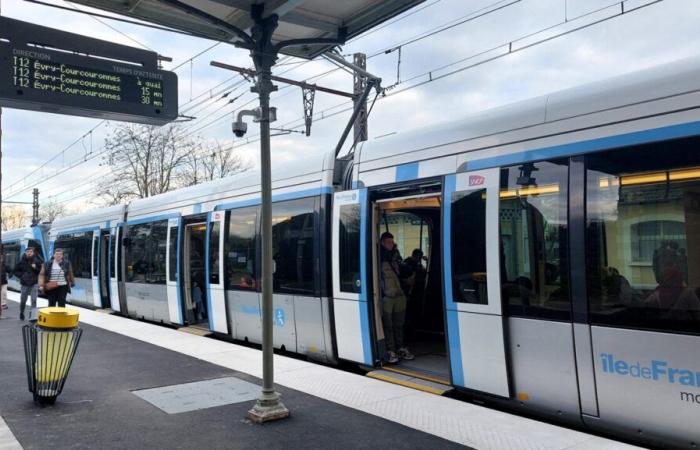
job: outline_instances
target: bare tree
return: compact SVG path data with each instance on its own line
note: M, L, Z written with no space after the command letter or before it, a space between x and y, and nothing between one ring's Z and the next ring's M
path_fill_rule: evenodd
M50 200L41 203L39 210L39 222L53 222L55 219L66 215L67 210L65 204L58 202L54 200Z
M232 148L223 146L219 141L216 141L203 160L205 176L205 180L208 181L229 176L249 170L251 166L250 162L242 158L240 154L234 152Z
M133 198L144 198L166 192L175 187L188 155L194 152L197 146L196 141L183 136L182 130L177 126L173 125L160 128L149 126L120 124L105 140L106 155L102 163L110 167L112 174L98 185L98 194L112 204L121 202Z
M222 145L218 140L207 145L202 144L186 158L186 169L183 173L183 185L188 186L198 184L204 182L237 174L248 170L251 166L250 162L246 160L239 154L234 152L233 148Z
M26 213L26 210L24 206L16 205L14 206L3 206L1 212L1 222L2 230L10 230L29 226L30 222Z

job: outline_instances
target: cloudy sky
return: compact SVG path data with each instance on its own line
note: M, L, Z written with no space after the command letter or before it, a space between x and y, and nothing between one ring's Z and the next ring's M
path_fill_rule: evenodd
M371 56L367 69L383 78L383 86L397 85L376 103L369 122L370 140L391 133L427 126L524 99L688 57L698 57L700 50L700 3L695 0L631 0L624 2L626 11L648 3L654 4L619 16L620 3L609 0L472 0L426 0L423 4L343 47L343 54L363 52ZM174 59L163 68L177 70L181 113L198 118L182 125L189 134L236 145L236 151L254 166L258 163L257 131L252 126L248 134L252 142L233 141L231 126L233 111L255 105L248 83L232 73L209 66L213 60L241 66L251 66L247 52L222 44L190 59L213 45L210 41L92 17L17 0L1 0L2 15L128 45L149 48ZM114 124L92 119L16 110L4 108L2 117L3 137L3 200L30 201L32 188L39 187L42 198L66 203L74 211L100 204L91 196L95 182L109 170L98 155ZM280 165L334 148L350 113L333 114L349 106L342 98L317 92L314 109L316 114L311 137L295 134L273 137L273 165ZM339 70L317 78L334 67L326 61L305 62L284 57L275 72L299 80L311 79L321 85L351 92L352 76ZM273 126L290 128L302 124L303 110L301 89L286 87L272 96L272 104L278 108L278 121ZM502 53L510 41L517 50L550 37L555 38L481 65L473 64ZM422 39L428 33L500 6L506 7ZM384 54L384 50L401 45L401 68L397 75L398 51ZM610 17L599 23L568 34L564 32ZM25 176L58 154L54 160L30 176ZM73 6L65 1L47 0L65 6ZM428 83L430 71L434 78L444 77ZM232 92L226 99L220 99L223 92ZM240 97L229 105L227 100ZM472 57L489 50L484 56Z

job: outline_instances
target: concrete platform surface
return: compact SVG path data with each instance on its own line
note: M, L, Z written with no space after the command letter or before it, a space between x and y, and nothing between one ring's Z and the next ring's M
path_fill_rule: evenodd
M443 397L437 396L301 360L275 355L275 380L292 415L290 419L261 426L252 424L244 418L250 401L169 415L130 391L233 376L259 385L262 368L261 354L258 350L104 313L81 309L81 323L85 330L66 388L54 407L37 408L27 389L17 305L10 301L9 319L0 321L0 411L0 450L4 441L2 418L16 440L24 449L67 448L349 448L384 446L391 448L454 448L465 446L480 449L628 449L636 447L581 432ZM17 294L10 293L10 300L16 300Z

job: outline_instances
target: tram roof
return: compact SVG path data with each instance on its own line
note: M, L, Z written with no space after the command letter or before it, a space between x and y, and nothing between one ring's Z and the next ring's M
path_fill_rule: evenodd
M146 198L133 200L128 206L128 212L129 220L143 216L149 216L155 213L174 212L178 211L185 215L193 214L192 206L201 205L201 213L208 212L218 205L227 203L233 199L242 197L249 198L258 198L260 190L260 170L252 170L245 172L188 187L182 188ZM293 161L283 162L273 162L272 169L272 182L273 194L280 191L291 192L303 190L310 185L319 188L332 185L332 172L334 161L334 155L330 152L325 152L301 156Z
M279 25L272 37L273 43L295 39L322 38L335 38L341 29L345 29L348 40L390 19L425 0L347 0L339 1L317 0L182 0L175 2L158 0L75 0L73 2L146 21L214 40L235 43L239 41L238 35L224 25L200 16L199 11L245 31L249 30L253 24L250 12L253 5L265 4L264 16L276 13L279 17ZM298 57L311 59L329 49L333 45L304 45L284 48L282 53Z
M34 237L33 232L31 227L23 227L19 228L5 231L2 232L2 242L7 242L14 241L20 239L33 239Z
M361 164L373 162L370 166L381 166L381 160L418 151L435 147L482 138L489 147L506 144L498 135L515 130L522 130L544 124L552 124L567 119L605 112L609 122L626 119L615 115L617 109L694 92L700 91L700 58L689 58L569 89L468 115L462 119L428 127L396 134L364 143L359 153L360 170L364 170ZM562 127L561 132L571 131Z
M111 226L124 221L125 205L116 205L108 207L90 210L82 213L70 216L58 218L51 224L50 234L53 236L60 231L69 231L75 229L98 226L102 228L106 227L106 222L111 222Z

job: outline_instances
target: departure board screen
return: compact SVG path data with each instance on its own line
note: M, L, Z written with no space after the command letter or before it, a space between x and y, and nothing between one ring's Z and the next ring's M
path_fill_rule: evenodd
M177 118L177 78L174 73L156 69L146 69L136 64L123 63L84 55L41 48L13 45L9 42L0 42L0 105L25 109L161 125Z

